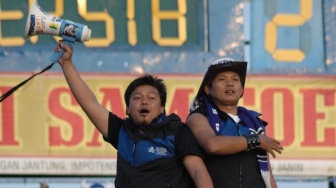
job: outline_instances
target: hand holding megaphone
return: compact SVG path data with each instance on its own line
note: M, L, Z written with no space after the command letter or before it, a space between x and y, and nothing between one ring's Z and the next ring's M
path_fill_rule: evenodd
M54 35L62 37L64 43L71 47L75 41L79 42L83 42L88 41L91 37L91 30L85 25L77 23L67 20L55 17L50 15L46 12L39 6L36 1L32 6L28 15L25 33L27 38L30 36L45 34ZM55 52L49 59L53 62L57 62L64 53L64 48L59 52Z
M71 48L75 41L81 42L88 41L91 37L91 30L85 25L77 23L67 20L54 17L49 15L40 7L36 1L32 6L28 15L25 32L26 38L34 35L47 34L61 36L63 40L63 43L67 45ZM53 55L49 59L53 62L41 71L31 76L27 79L12 88L0 97L0 103L10 96L11 94L37 75L38 75L48 70L61 58L65 51L64 51L65 46L62 45L64 48L58 46ZM69 51L69 55L71 55L71 49L66 49ZM69 56L62 58L66 58L65 59Z
M54 48L55 53L53 54L62 54L60 58L59 58L57 62L62 66L67 62L71 61L73 52L73 50L72 46L65 42L65 40L61 40L57 43L59 44ZM61 52L63 53L60 53Z

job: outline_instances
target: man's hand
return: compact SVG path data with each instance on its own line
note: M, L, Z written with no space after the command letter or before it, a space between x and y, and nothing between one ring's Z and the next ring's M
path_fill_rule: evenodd
M60 65L64 65L66 63L71 62L71 60L73 52L72 45L71 47L64 43L63 40L60 40L58 44L55 48L54 51L57 52L61 52L61 48L62 49L64 50L64 54L62 56L59 60L58 62Z
M264 150L269 152L275 159L276 157L274 150L275 151L280 154L282 153L283 147L280 143L279 141L274 139L261 134L259 135L260 143L260 148Z

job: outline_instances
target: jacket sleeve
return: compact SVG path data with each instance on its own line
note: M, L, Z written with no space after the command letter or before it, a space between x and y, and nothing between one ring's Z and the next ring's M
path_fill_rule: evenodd
M184 124L179 128L175 137L175 153L176 157L182 159L187 155L194 155L204 158L204 150L201 149L194 136L190 129Z
M118 143L119 134L121 127L125 124L125 120L122 119L118 117L114 114L110 112L109 114L108 123L108 134L107 138L105 137L103 137L104 141L108 142L109 143L116 149L117 149Z

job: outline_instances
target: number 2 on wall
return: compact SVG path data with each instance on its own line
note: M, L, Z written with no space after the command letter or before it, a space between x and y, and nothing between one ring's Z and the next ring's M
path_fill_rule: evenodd
M300 49L280 49L282 48L277 49L277 42L278 38L277 31L277 27L299 27L301 26L312 17L313 4L312 0L300 0L300 14L275 14L271 20L266 24L265 29L265 48L267 52L271 54L274 59L279 62L292 62L299 63L305 58L306 54Z

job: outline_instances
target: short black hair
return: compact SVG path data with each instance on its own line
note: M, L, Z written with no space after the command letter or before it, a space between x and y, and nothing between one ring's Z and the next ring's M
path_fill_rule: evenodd
M127 88L124 95L124 99L127 107L129 107L129 102L132 92L139 86L145 85L149 85L154 87L158 90L161 101L161 106L165 107L166 100L167 96L167 91L166 86L163 80L153 76L149 74L146 74L142 76L137 78L130 83Z

